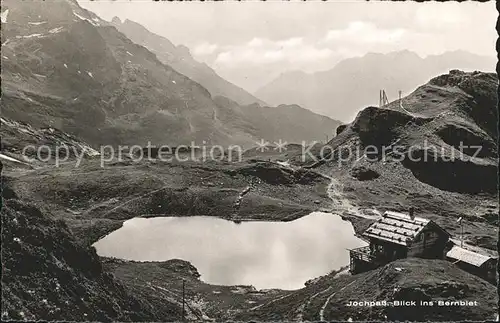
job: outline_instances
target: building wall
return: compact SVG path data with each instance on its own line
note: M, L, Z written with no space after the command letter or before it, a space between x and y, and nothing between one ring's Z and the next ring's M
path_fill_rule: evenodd
M447 258L447 260L454 263L458 267L465 271L469 272L469 273L479 277L491 283L496 285L496 260L492 259L484 264L480 267L464 262L460 261L457 262L457 260L452 258Z
M372 254L378 259L380 263L384 263L392 261L399 259L406 258L407 254L407 250L405 246L387 242L382 240L374 239L370 239L370 247Z
M365 272L376 268L379 266L376 263L365 261L361 259L356 255L351 253L350 260L350 271L353 275L354 274Z
M444 258L444 251L448 238L443 232L432 226L430 226L422 231L411 244L408 249L408 257L412 257L433 258L440 259Z

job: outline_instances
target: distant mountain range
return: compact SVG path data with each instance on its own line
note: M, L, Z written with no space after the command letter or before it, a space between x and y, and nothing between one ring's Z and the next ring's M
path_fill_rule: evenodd
M263 105L267 104L241 88L229 82L218 75L214 70L204 63L197 62L191 55L189 48L183 45L176 46L167 39L159 35L152 33L140 24L127 19L122 23L118 17L114 17L111 22L116 28L134 42L145 47L157 56L161 62L170 66L180 73L203 85L213 96L224 96L242 105L257 103Z
M362 57L343 60L330 70L310 74L299 71L286 72L254 93L255 95L271 104L297 104L318 113L346 122L352 120L358 111L369 105L378 105L378 94L380 89L385 89L390 101L397 99L399 89L406 95L411 92L421 84L426 82L435 76L447 72L452 69L459 69L467 71L495 71L496 58L476 55L465 51L454 51L422 58L415 53L406 50L384 54L378 54L370 53Z
M37 128L52 127L77 136L94 146L103 145L162 144L174 145L206 142L208 144L239 144L245 147L255 146L255 141L281 139L287 142L321 140L333 133L339 122L293 106L288 109L284 106L276 110L260 107L252 96L223 80L214 73L202 83L215 87L219 84L226 84L228 92L237 93L228 99L231 104L221 106L211 92L201 84L182 74L178 69L196 74L203 65L188 59L188 51L180 47L169 47L169 42L143 30L145 34L158 40L157 49L165 48L163 53L154 53L131 40L113 25L81 7L73 0L39 2L22 2L9 0L2 3L2 114L11 119L25 122ZM122 27L126 30L142 30L135 24L126 21ZM242 102L255 102L251 105L241 106L234 100L235 95ZM174 67L167 63L167 52L176 53L170 58ZM208 76L211 69L205 67Z

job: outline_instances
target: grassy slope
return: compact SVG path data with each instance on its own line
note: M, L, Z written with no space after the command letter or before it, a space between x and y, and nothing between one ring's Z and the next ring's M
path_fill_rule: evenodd
M295 171L273 163L265 162L242 163L238 164L182 162L175 163L149 162L136 163L132 162L124 162L102 168L97 160L86 160L80 168L74 169L72 164L68 164L64 167L34 170L30 172L13 172L9 174L7 180L23 199L32 202L65 220L77 236L92 242L120 226L123 221L136 216L181 216L200 215L217 216L228 219L249 220L261 219L283 221L295 219L320 208L328 208L329 200L326 193L327 179L313 172ZM248 186L250 189L240 201L239 196Z
M435 221L453 235L459 235L460 227L456 220L460 217L465 218L464 227L466 241L492 250L496 249L496 235L498 224L497 165L496 130L492 120L496 120L496 90L498 82L494 74L453 72L436 78L403 99L404 112L399 106L399 102L394 102L381 108L370 107L360 112L355 120L341 131L328 145L328 151L337 150L329 162L315 164L313 168L334 178L339 192L334 197L334 203L342 210L344 200L349 200L349 209L343 211L360 229L365 226L356 224L360 219L354 215L367 213L371 210L404 210L414 205L418 213ZM367 145L388 146L394 143L401 146L406 158L402 163L389 156L385 159L361 158ZM409 147L425 147L426 141L429 146L434 145L442 155L449 158L454 151L456 160L450 162L440 158L433 162L433 155L429 155L429 163L410 163L407 154ZM450 140L443 129L453 129L451 138L461 141L466 145L482 145L485 154L472 159L466 150L462 156L457 152L458 144ZM377 178L361 179L353 176L358 170L367 170L378 174ZM348 149L358 154L348 160L339 161L339 153ZM298 157L291 157L292 162L300 163ZM420 148L416 151L421 153L424 149ZM310 160L306 165L314 165ZM459 127L465 131L458 132Z
M201 317L222 320L231 319L236 314L278 297L286 292L275 290L257 291L251 286L228 286L210 285L200 280L197 270L187 262L175 259L164 262L142 262L126 261L104 258L103 262L105 267L112 271L116 277L152 303L157 303L160 308L165 300L169 300L180 305L182 301L182 281L185 280L185 300L190 307L186 307L186 317L195 320Z
M332 175L337 185L329 195L335 199L332 207L326 189L330 180L316 173L290 169L273 163L251 160L241 163L194 163L120 162L101 168L97 160L87 159L80 168L75 169L71 162L58 168L48 167L32 170L22 170L11 168L4 172L4 187L52 217L64 220L79 241L90 243L95 241L101 236L119 227L124 220L139 215L171 215L178 216L198 214L220 216L230 219L255 219L290 220L320 208L333 209L352 219L358 233L370 220L355 218L349 211L361 211L365 208L399 209L412 205L453 233L456 229L455 215L466 214L472 223L467 228L469 238L480 233L486 238L478 243L488 246L494 236L494 226L488 223L487 216L481 223L482 209L494 210L497 205L492 194L464 194L445 191L417 181L410 171L400 165L366 164L370 168L374 168L382 176L371 181L356 181L350 174L351 165L335 168L328 164L320 166L317 170ZM458 312L462 318L490 317L494 287L444 262L409 259L354 277L329 275L316 280L303 289L291 292L275 291L258 295L247 289L238 289L239 301L234 303L229 302L235 292L231 288L213 287L198 281L188 265L176 262L141 264L106 260L105 264L147 308L148 304L158 309L152 315L169 313L178 319L179 315L172 293L178 294L178 281L182 276L191 283L194 312L212 317L259 319L317 319L320 312L328 319L343 319L359 317L381 318L385 315L400 319L404 313L381 310L355 313L345 308L335 310L340 302L353 297L400 297L382 286L401 285L418 297L422 287L428 295L438 295L444 290L459 298L476 298L485 303L466 312ZM50 318L49 314L59 318L66 316L43 312L39 305L26 302L27 296L10 286L13 291L9 303L24 302L27 311ZM356 145L360 139L350 128L334 140L350 140ZM98 284L93 290L97 294L94 299L99 299L102 288L111 293L106 282L94 277ZM77 302L74 317L81 317L87 305ZM38 231L44 231L53 226L50 221L37 224ZM48 238L64 228L57 227L41 237ZM96 310L92 315L107 315L111 317L120 313L101 313ZM13 237L6 250L16 250ZM423 318L441 314L422 311ZM430 278L429 285L419 285L419 280ZM409 269L401 272L389 266L395 265ZM250 191L240 200L239 195L249 187ZM85 273L85 269L76 266L77 273ZM336 291L340 292L332 297L325 307L325 302ZM479 214L468 214L475 207ZM4 268L17 268L18 263ZM20 314L12 313L10 317L17 318ZM9 255L13 261L20 258ZM39 284L45 284L47 279L43 279ZM40 275L48 275L43 269ZM148 282L157 287L148 287Z
M174 304L165 302L161 308L154 307L150 303L132 295L136 295L117 281L113 275L104 269L100 260L93 248L78 242L63 221L57 221L50 214L42 213L35 207L18 200L12 191L3 191L4 201L1 213L2 221L2 320L59 320L134 321L170 320L176 318L179 308Z
M375 270L354 276L333 274L323 277L313 284L303 289L291 292L255 310L239 313L235 318L245 320L251 319L268 320L293 320L299 317L305 320L316 321L320 319L346 321L350 319L355 320L389 320L393 321L412 320L422 321L433 320L483 320L492 319L496 312L495 287L488 283L457 268L449 262L438 260L427 260L415 258L409 258L394 262ZM393 307L389 306L373 307L347 307L349 301L365 301L420 300L478 300L478 306L472 307L451 307L447 306L437 307Z

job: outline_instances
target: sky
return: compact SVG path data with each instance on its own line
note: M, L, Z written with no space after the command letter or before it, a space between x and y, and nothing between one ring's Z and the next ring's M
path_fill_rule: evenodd
M464 50L481 55L496 56L495 45L497 36L495 28L497 16L494 0L486 3L470 2L433 2L419 3L411 1L403 2L328 1L284 2L280 1L262 2L251 1L245 2L155 2L148 0L102 0L90 1L78 1L80 5L109 21L115 16L123 20L128 19L140 23L151 31L167 38L177 45L182 44L189 47L194 58L211 66L219 75L251 92L256 90L282 73L295 70L312 72L330 69L342 59L364 55L370 52L384 53L408 49L423 57L453 50Z

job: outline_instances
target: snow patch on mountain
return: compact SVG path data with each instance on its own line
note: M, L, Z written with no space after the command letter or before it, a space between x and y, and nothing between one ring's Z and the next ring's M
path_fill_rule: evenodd
M48 21L43 21L41 22L28 22L29 25L33 25L37 26L40 25L48 23L46 22Z
M33 34L21 36L16 36L17 39L21 39L25 38L23 39L36 38L43 38L44 36L43 34L35 33L37 34Z
M2 159L10 161L20 163L24 163L21 161L6 155L0 153L0 159Z
M49 33L54 34L61 32L63 29L63 27L56 27L58 28L54 28L50 30L49 29Z
M6 9L5 11L0 14L1 22L2 23L7 23L7 18L9 13L9 9Z
M96 21L100 21L99 20L95 18L93 19L89 19L78 14L77 12L73 11L73 14L78 18L81 20L87 21L88 22L95 26L100 26L100 24Z

